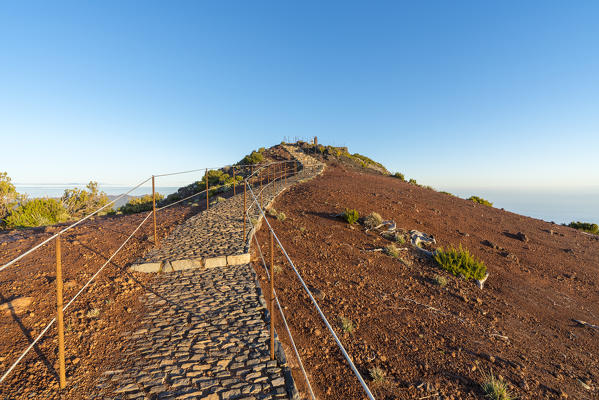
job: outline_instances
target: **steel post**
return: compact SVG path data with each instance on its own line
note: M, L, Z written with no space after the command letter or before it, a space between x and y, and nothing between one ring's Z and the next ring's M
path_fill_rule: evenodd
M270 230L270 251L271 255L270 272L270 359L273 360L275 359L274 348L274 319L275 317L274 302L274 247L273 232Z
M66 386L65 357L64 334L63 298L63 282L61 256L61 248L60 235L56 239L56 266L57 300L57 315L58 337L58 347L59 369L59 380L60 388L64 389Z
M206 209L209 209L209 191L208 174L208 169L206 169L205 177L206 185Z
M152 192L153 212L153 220L154 238L154 242L156 246L158 244L157 237L157 233L156 212L156 204L155 183L155 177L153 174L152 179Z

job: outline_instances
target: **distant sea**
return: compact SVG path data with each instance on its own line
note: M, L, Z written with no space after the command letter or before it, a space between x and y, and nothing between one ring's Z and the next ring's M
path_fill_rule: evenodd
M35 185L31 185L15 184L16 191L22 194L27 194L29 198L49 197L54 198L61 197L66 189L71 189L75 188L84 189L87 184L57 184ZM107 194L111 200L129 191L132 187L128 187L109 185L99 185L99 189ZM120 200L115 203L115 207L119 207L127 202L127 198L140 196L153 193L151 186L143 186L130 193L128 197ZM177 191L179 187L156 187L156 192L166 196Z
M443 189L462 198L467 198L474 195L490 200L496 208L503 208L508 211L550 222L565 223L576 221L599 223L599 188L569 189L558 190L540 189L492 189L470 188L454 188L452 189Z

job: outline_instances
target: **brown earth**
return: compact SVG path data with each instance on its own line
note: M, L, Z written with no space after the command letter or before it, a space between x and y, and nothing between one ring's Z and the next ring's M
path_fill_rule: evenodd
M74 399L86 399L94 392L98 376L104 371L122 367L119 363L122 344L121 336L135 328L144 309L138 298L143 292L143 287L152 276L145 274L131 274L126 270L127 266L154 246L151 216L140 229L65 313L65 335L67 386L60 397L58 392L57 331L55 324L0 386L0 398L15 399L24 398L47 399L55 398ZM12 302L18 305L24 299L31 300L31 304L21 307L16 306L0 312L0 370L2 375L56 314L56 267L55 242L52 241L0 273L0 303ZM107 260L146 216L147 212L133 215L98 217L87 221L61 235L65 305ZM65 227L57 225L52 227L16 230L0 233L0 265L7 262ZM205 201L200 200L197 206L177 205L157 212L158 240L166 237L172 228L205 207Z
M576 323L574 319L599 325L599 236L588 235L573 229L489 207L406 183L392 177L361 173L333 163L321 177L289 189L273 206L287 215L286 220L269 219L282 243L307 283L319 293L319 304L377 399L466 399L485 398L480 386L491 373L507 382L511 393L519 399L599 398L599 331ZM274 263L283 269L276 273L275 285L318 399L365 399L364 393L288 264L277 250ZM373 250L391 244L376 231L367 231L359 225L350 226L336 216L347 207L357 209L362 216L374 211L406 230L414 229L434 235L439 246L462 245L487 265L490 275L482 291L476 285L442 271L433 261L406 243L398 259ZM268 261L267 230L264 225L257 235ZM277 329L287 351L288 358L293 359L283 325L278 321ZM374 367L382 368L385 379L374 383L368 371ZM341 316L353 322L353 332L343 332L340 321ZM263 288L267 288L263 266L254 260ZM434 282L437 275L447 277L447 284L443 287ZM299 370L294 368L294 376L306 395ZM527 236L521 240L516 236L520 231Z

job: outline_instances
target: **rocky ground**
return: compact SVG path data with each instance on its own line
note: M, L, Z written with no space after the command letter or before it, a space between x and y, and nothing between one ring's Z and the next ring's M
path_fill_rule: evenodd
M507 382L510 392L519 399L599 398L599 331L573 321L580 320L599 325L599 238L565 227L507 212L406 183L392 177L362 173L332 162L320 177L291 189L275 201L274 207L287 215L286 221L268 218L304 278L315 291L320 305L340 336L346 348L378 399L468 399L485 398L481 385L491 373ZM275 252L277 269L275 285L318 397L322 399L359 399L364 397L362 390L280 252ZM439 246L462 245L486 263L490 275L482 291L474 284L441 271L432 260L408 244L402 245L398 259L375 250L392 243L375 230L367 231L360 225L349 225L337 217L346 207L357 209L362 216L374 211L396 222L399 229L414 229L434 235ZM264 227L257 233L262 249L268 259L267 233ZM369 372L377 366L385 377L375 381ZM255 266L265 286L263 269L256 259ZM301 390L301 376L296 368L293 373ZM438 275L447 279L446 285L439 284ZM285 346L289 345L285 334L280 334Z
M519 399L569 398L584 399L599 398L599 330L574 320L599 325L599 237L474 203L377 174L369 174L351 164L322 157L329 165L321 176L288 189L273 205L286 219L268 218L294 261L377 399L472 399L484 397L480 384L491 374L507 382L511 393ZM68 388L59 397L78 399L97 393L103 372L120 369L124 357L133 356L122 337L144 338L144 320L150 324L160 319L151 303L167 300L145 295L148 287L161 288L154 275L130 274L125 267L150 252L153 246L150 220L65 315ZM55 314L55 245L49 244L0 274L0 305L13 304L0 310L0 371L4 371ZM276 253L276 287L318 399L362 399L363 391L280 253ZM378 250L391 243L376 230L366 231L362 225L349 225L336 216L347 207L356 209L363 215L376 211L405 231L414 229L434 235L439 246L462 245L487 264L490 275L482 291L475 284L442 272L425 254L408 244L401 244L399 258L391 257ZM68 232L62 241L66 300L76 293L146 214L96 218ZM56 331L54 327L0 388L1 398L59 398L57 387ZM58 226L0 233L0 265L59 230ZM159 237L162 242L173 228L205 207L199 198L199 204L168 208L159 215ZM302 396L307 394L282 325L277 328ZM206 296L222 296L220 281L230 279L226 271L213 270ZM180 272L182 293L199 283L187 272ZM266 151L270 159L288 159L289 152L281 146ZM255 247L251 250L262 287L267 286ZM267 260L269 257L264 223L257 236ZM178 374L157 380L155 387L177 385ZM209 391L210 382L202 377L197 397L215 394ZM242 385L233 389L248 397L253 389ZM239 271L241 280L252 279L245 265ZM376 366L384 377L375 380L370 373ZM202 323L194 312L184 323ZM240 375L261 379L263 370ZM235 296L222 301L235 308ZM244 363L233 354L229 363ZM238 343L234 337L227 337L232 348ZM181 296L190 300L196 289ZM125 388L121 396L135 393ZM176 345L187 346L183 337ZM274 394L281 386L273 383Z
M145 224L71 307L65 314L65 340L68 386L62 398L87 398L87 394L92 392L100 372L117 366L122 344L121 335L137 326L143 308L139 299L145 279L137 280L125 270L128 265L153 247L152 218ZM51 242L0 273L0 331L0 371L5 371L54 316L56 311L55 254L55 243ZM64 291L65 304L76 293L130 234L148 213L125 216L106 216L87 221L64 234L62 240ZM58 367L56 330L54 326L0 386L0 397L10 399L30 398L41 399L58 398L56 371ZM60 230L61 225L43 228L25 229L0 233L0 264L7 262ZM196 206L186 205L171 207L158 213L158 236L161 241L177 225L205 207L201 199ZM16 305L8 309L7 302Z

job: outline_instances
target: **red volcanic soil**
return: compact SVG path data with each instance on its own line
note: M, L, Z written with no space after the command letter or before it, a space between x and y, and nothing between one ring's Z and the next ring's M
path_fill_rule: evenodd
M288 216L283 222L269 216L269 221L306 282L318 292L319 304L377 399L484 399L481 385L491 373L506 382L512 395L520 399L599 398L599 331L572 321L580 320L599 325L599 238L575 230L482 205L403 182L395 178L352 171L338 164L329 166L322 176L292 188L275 201L274 207ZM275 263L282 268L276 274L275 285L318 399L362 399L364 393L280 251L275 251ZM395 258L374 250L392 243L373 230L366 232L361 225L350 226L336 216L346 208L356 208L363 215L377 211L385 219L393 219L404 231L415 229L435 236L438 246L462 245L487 265L490 275L482 291L473 283L444 272L434 262L408 244L400 245L400 258ZM277 330L290 360L294 362L286 333L279 320ZM268 235L264 224L257 236L268 261ZM374 382L368 371L377 366L386 374L382 381ZM268 288L262 265L254 260L263 288ZM351 321L355 327L350 334L341 328L341 317ZM299 369L294 368L294 377L306 394ZM435 283L435 276L446 276L447 284L443 287ZM517 238L519 231L527 235L523 241Z
M118 368L123 334L132 331L143 312L142 305L138 298L143 292L143 286L151 276L141 274L134 276L125 271L127 266L154 246L153 239L152 216L65 313L65 340L67 387L59 398L74 399L87 399L94 392L98 376L102 371ZM31 297L31 305L13 310L0 310L0 374L4 373L56 314L56 267L55 242L52 241L0 273L0 303L23 297ZM61 235L64 294L65 305L107 260L148 214L144 212L136 215L99 217L85 222ZM24 398L47 399L58 398L57 328L55 324L0 386L0 398L13 399ZM65 225L5 232L0 234L0 266L62 229ZM157 213L158 239L165 238L172 228L205 207L205 202L199 201L199 206L176 205Z

